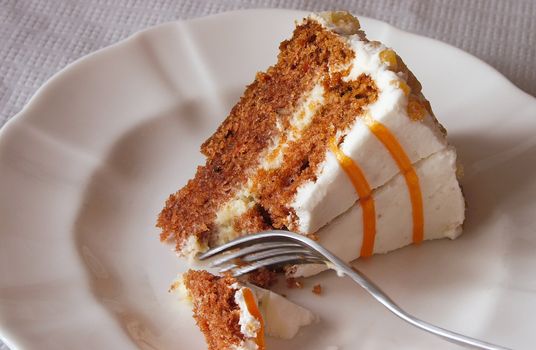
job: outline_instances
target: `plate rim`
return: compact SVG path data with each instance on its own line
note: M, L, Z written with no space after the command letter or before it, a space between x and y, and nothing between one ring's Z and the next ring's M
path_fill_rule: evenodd
M44 93L54 83L62 78L64 74L76 68L79 64L93 59L104 52L107 52L123 45L127 45L140 37L146 36L150 33L165 27L185 22L200 22L210 20L217 17L241 15L243 14L256 15L269 12L292 13L302 16L315 12L302 10L273 8L256 8L252 9L243 9L226 11L205 16L181 20L168 21L142 29L114 43L82 56L69 63L46 80L33 94L19 112L8 119L0 129L0 138L12 124L19 121L38 101ZM374 22L382 25L391 30L446 46L469 58L476 61L487 68L491 74L492 73L500 77L519 93L524 96L533 99L536 103L536 98L523 90L516 85L503 74L491 65L478 57L444 41L410 32L399 28L391 24L381 20L356 14L359 20Z
M14 126L23 121L31 115L33 107L43 99L43 95L57 83L61 84L64 75L69 72L75 69L82 63L92 60L100 55L104 52L108 52L122 46L126 46L134 42L137 38L149 35L154 32L166 27L175 25L179 22L200 22L213 20L215 18L240 15L249 16L257 16L269 12L273 12L293 14L297 17L307 15L310 11L304 11L288 9L248 9L244 10L236 10L223 12L207 16L184 20L174 21L170 21L146 28L140 31L136 32L121 40L111 45L99 49L93 52L76 59L54 74L43 83L35 92L22 109L7 121L0 129L0 140L7 135ZM433 43L437 45L442 45L453 50L480 65L497 78L501 79L502 83L507 84L513 89L508 90L513 94L517 93L520 98L522 97L533 103L536 103L536 98L522 90L509 80L501 73L489 64L475 56L456 47L438 40L423 36L403 30L383 21L359 15L359 19L375 22L389 30ZM10 327L5 326L6 322L9 318L0 313L0 319L4 325L0 330L0 340L13 350L20 348L17 344L16 336L10 336ZM0 149L5 144L0 143Z

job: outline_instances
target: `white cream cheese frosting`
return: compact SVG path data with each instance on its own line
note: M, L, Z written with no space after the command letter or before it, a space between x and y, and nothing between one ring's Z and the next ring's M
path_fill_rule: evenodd
M465 210L464 200L456 176L456 155L453 148L449 147L418 162L414 166L420 181L423 200L424 216L424 239L429 240L443 238L456 238L461 232L461 226L464 220ZM374 249L375 254L388 252L403 247L412 243L412 208L409 204L409 196L403 175L399 174L373 193L377 209L377 225ZM358 201L354 206L327 225L318 232L319 242L342 259L348 262L358 259L363 239L362 223L363 223L362 209ZM323 266L303 265L291 270L294 277L313 275L327 268Z
M291 339L297 334L300 328L318 321L317 316L307 309L293 303L284 297L271 291L254 286L249 286L255 293L259 302L259 307L265 321L265 331L267 335L284 339Z
M244 288L238 288L235 293L234 299L240 310L240 314L239 323L241 329L241 333L247 338L255 338L261 329L261 325L260 321L251 314L247 306L244 296ZM258 301L256 300L256 301L258 305Z

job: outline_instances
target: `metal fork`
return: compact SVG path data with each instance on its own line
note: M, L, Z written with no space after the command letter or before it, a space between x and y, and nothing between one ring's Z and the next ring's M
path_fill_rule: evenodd
M446 340L459 345L480 349L497 350L507 350L507 348L489 343L454 332L434 325L413 316L405 311L400 307L377 286L363 274L353 268L316 242L302 235L282 230L273 230L250 235L244 236L212 249L200 255L200 260L206 260L213 257L210 266L215 267L220 267L220 272L231 272L233 276L237 277L263 267L269 267L304 264L324 264L333 269L341 276L347 275L363 288L373 297L390 311L405 321L423 330L438 336Z

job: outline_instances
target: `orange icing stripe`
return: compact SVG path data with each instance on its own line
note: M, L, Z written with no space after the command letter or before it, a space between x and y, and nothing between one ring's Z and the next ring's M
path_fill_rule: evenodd
M265 350L265 340L264 321L259 309L252 292L249 288L243 288L242 290L245 302L249 313L258 320L260 324L260 328L257 333L255 342L258 347L258 350Z
M422 242L423 238L424 219L423 212L423 206L422 195L420 187L419 179L408 157L394 135L390 132L388 128L379 122L368 119L367 124L372 133L380 140L390 153L393 158L396 162L405 179L408 189L412 206L413 226L413 242L418 243Z
M359 197L362 209L363 221L363 243L362 243L360 256L364 257L368 257L372 255L375 241L376 227L376 218L375 207L371 189L362 171L356 163L349 157L344 154L338 147L334 139L332 139L330 143L330 149L335 155L339 163L351 181Z

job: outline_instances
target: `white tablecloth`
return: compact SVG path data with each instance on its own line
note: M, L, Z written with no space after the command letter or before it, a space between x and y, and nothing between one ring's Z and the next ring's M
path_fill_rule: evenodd
M137 31L162 22L195 17L236 9L277 7L308 10L347 9L357 14L380 19L405 30L444 41L471 53L493 66L526 92L536 96L536 1L530 0L343 0L336 1L308 0L209 1L205 0L70 0L0 0L0 127L21 109L28 100L46 80L70 62L93 51L119 41ZM6 349L0 343L0 350Z

